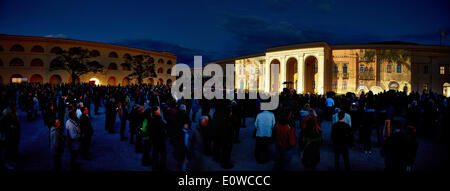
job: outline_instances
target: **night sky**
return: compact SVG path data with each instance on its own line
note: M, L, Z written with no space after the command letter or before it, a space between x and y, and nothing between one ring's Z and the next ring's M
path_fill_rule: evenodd
M423 0L419 1L409 0L400 1L382 0L307 0L303 1L285 0L261 0L257 1L227 0L176 1L172 0L158 1L141 1L129 0L117 2L111 0L99 1L31 0L0 0L0 34L36 36L63 38L110 43L152 50L174 52L179 58L178 62L191 64L194 55L204 55L204 61L209 61L263 51L268 47L302 42L323 41L334 44L366 43L384 41L400 41L438 45L440 29L450 34L450 0ZM450 46L450 37L443 37L443 45Z

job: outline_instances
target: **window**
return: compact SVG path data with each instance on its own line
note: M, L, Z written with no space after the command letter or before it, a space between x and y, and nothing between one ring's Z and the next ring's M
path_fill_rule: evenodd
M163 73L163 68L159 68L157 72L158 73Z
M428 65L425 65L423 70L425 75L426 74L428 73Z
M396 67L397 73L401 73L402 71L402 67L400 63L398 63Z
M342 89L345 90L347 89L347 83L348 82L344 81L342 83Z
M347 73L347 64L344 64L343 67L343 73Z
M31 50L31 52L36 52L43 53L44 51L43 47L38 45L34 46Z
M445 66L440 66L440 73L441 75L445 74Z
M364 65L361 65L360 68L360 73L364 73Z
M123 55L123 58L126 59L131 59L131 58L130 54L127 53Z
M427 91L428 89L428 83L424 83L423 86L423 90Z
M13 45L10 50L10 51L19 52L24 52L24 50L23 46L22 46L18 44L14 45Z
M167 63L168 65L172 65L172 61L170 60L168 60Z
M42 60L38 58L34 59L31 61L30 67L31 66L42 67L44 65Z
M62 51L63 50L59 47L55 47L51 49L51 53L56 54L60 54Z
M171 73L171 69L169 69L166 71L168 72L166 73L170 75Z
M392 73L392 64L387 64L386 72L388 73Z
M15 58L12 60L11 61L9 65L10 66L24 66L24 62L19 58Z
M90 56L93 57L95 57L100 56L100 52L98 50L94 50L90 52Z
M118 57L118 54L115 52L110 52L109 56L107 57L116 58Z

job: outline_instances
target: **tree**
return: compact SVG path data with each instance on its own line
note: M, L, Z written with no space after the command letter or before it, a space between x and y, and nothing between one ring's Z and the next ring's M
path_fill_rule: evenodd
M103 65L102 65L96 61L90 61L91 55L91 51L80 47L73 47L68 50L64 50L58 53L58 56L55 61L50 64L50 71L59 70L65 70L71 75L72 79L72 84L75 84L75 80L81 76L90 72L97 73L103 71ZM92 56L95 57L97 56Z
M124 63L120 64L124 67L126 67L134 71L127 76L133 79L137 79L139 84L142 83L142 80L148 77L156 77L154 60L151 56L147 55L137 55L126 58Z

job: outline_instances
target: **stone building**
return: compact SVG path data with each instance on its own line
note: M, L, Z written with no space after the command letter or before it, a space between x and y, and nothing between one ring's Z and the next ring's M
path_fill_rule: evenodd
M339 94L350 92L357 93L371 91L378 93L385 90L411 91L420 92L424 90L431 90L448 96L450 92L450 46L436 46L394 42L390 43L339 45L330 45L325 42L312 42L267 48L265 52L211 62L206 64L220 64L225 71L225 64L235 64L234 79L235 89L256 90L267 92L280 92L284 87L293 88L299 93L314 93L323 94L329 91L333 91ZM278 79L275 74L271 70L278 71Z
M126 57L143 54L151 56L155 63L155 71L158 77L144 79L142 83L159 84L170 84L175 81L175 77L171 75L171 68L176 64L177 58L173 53L152 51L115 45L103 43L64 39L8 35L0 35L0 83L19 82L28 81L28 82L51 83L55 84L62 82L68 83L72 81L71 76L68 72L62 70L56 71L50 71L49 67L51 63L56 61L57 53L63 50L67 50L73 47L81 47L90 50L94 57L89 58L89 61L96 61L104 66L104 72L95 74L91 73L82 76L76 81L93 83L101 85L127 85L132 83L136 83L136 79L131 79L127 76L132 72L129 68L123 67L121 65Z

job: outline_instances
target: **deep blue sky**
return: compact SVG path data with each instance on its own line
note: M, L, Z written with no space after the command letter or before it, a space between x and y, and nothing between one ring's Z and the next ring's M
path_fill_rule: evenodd
M302 1L288 0L261 0L257 1L229 0L142 1L129 0L123 1L103 0L99 1L87 0L68 1L62 0L0 0L0 33L5 34L54 37L112 43L148 49L172 51L179 56L179 62L191 63L194 54L202 54L206 61L264 51L266 47L300 42L325 41L331 44L364 43L379 41L404 41L422 44L439 44L439 31L444 30L450 35L450 0L405 0L401 1L387 0L306 0ZM450 36L443 38L443 45L450 45Z

